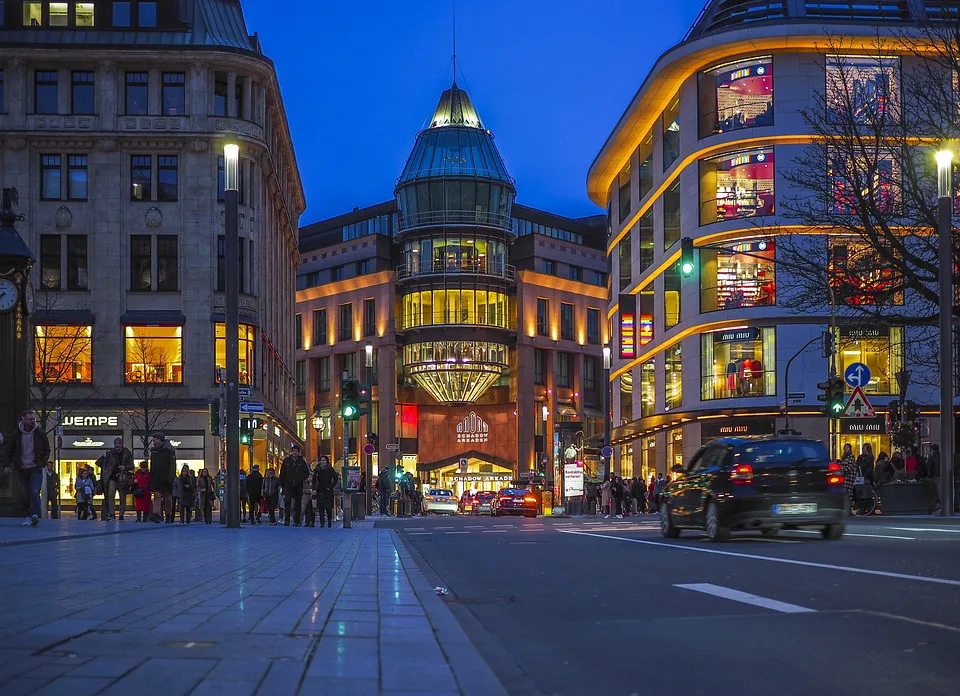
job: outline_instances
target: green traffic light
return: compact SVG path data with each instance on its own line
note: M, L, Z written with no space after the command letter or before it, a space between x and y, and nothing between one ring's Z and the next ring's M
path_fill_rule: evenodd
M694 264L689 261L682 263L681 267L681 271L682 275L686 276L690 276L693 272L694 268Z
M356 409L351 405L347 405L343 407L343 415L346 419L352 416L356 413Z
M832 404L831 408L833 412L837 413L841 413L844 409L844 405L839 402L835 402L837 403Z

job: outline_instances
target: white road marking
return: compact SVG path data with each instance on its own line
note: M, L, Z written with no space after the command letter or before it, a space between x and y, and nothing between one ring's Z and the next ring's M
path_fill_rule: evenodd
M695 583L693 584L676 584L675 587L703 593L718 597L752 605L784 613L814 613L815 610L800 606L766 598L756 595L708 583Z
M408 535L412 536L416 536L433 535L433 532L409 532Z
M445 533L448 534L469 534L473 532L465 531L449 531Z
M768 543L793 544L803 543L798 540L792 540L763 537L745 537L741 538L737 538L737 541L752 541Z
M960 529L927 528L901 527L889 527L889 529L900 531L921 532L938 532L956 534L960 534Z
M447 530L454 529L454 527L452 526L435 526L434 529L443 530Z
M510 530L504 529L488 529L481 532L484 533L509 533Z
M482 525L465 525L466 530L467 529L482 529L485 527Z
M608 539L671 549L725 556L744 558L768 562L841 571L846 572L939 584L960 587L960 580L955 580L943 578L936 578L884 571L821 563L719 550L687 545L659 542L572 530L560 530L564 533L589 537Z
M857 533L845 532L844 536L871 538L877 538L901 540L915 540L915 537L910 537L890 535L861 534ZM786 530L791 533L814 534L819 536L821 532L814 530Z

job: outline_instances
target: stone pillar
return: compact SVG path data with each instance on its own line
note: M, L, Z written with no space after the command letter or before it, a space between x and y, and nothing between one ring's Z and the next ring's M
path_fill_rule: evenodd
M117 81L117 67L115 63L108 61L99 64L99 74L97 80L97 108L101 121L101 130L108 131L113 131L117 129L118 103L119 91Z
M158 69L152 69L148 71L148 115L158 115L162 114L161 90L161 71Z
M211 107L213 86L212 77L212 72L200 63L193 63L190 67L186 88L187 94L186 113L190 114L191 130L201 132L206 130L206 118L212 111Z
M253 97L253 84L250 77L244 76L241 79L242 97L243 95L242 111L238 116L246 121L252 121Z
M528 345L518 345L516 353L517 425L518 429L517 440L517 475L536 469L535 453L535 441L536 419L542 416L535 411L534 386L534 373L535 347Z
M229 72L227 78L227 114L229 118L237 118L236 84L237 76L235 72Z
M24 130L26 113L32 109L30 102L33 92L27 88L27 73L25 60L13 59L6 62L5 71L6 90L5 94L7 113L7 120L8 128L12 130Z

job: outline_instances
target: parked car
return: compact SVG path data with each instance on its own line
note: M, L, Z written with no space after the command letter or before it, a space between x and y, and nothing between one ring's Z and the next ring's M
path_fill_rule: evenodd
M478 515L485 514L493 516L494 512L496 493L491 491L480 491L474 495L471 507L471 512Z
M460 513L468 513L472 511L473 499L476 493L475 491L467 491L463 493L460 499Z
M538 512L538 500L536 495L526 489L514 488L505 488L500 491L496 498L495 516L510 515L521 515L525 517L536 517Z
M456 515L459 509L459 502L452 490L446 489L428 489L423 498L423 510L424 514L445 514Z
M770 537L782 529L818 527L825 539L840 539L844 533L847 505L843 475L838 464L831 461L822 442L807 438L779 435L760 438L721 438L701 447L687 463L681 476L667 485L660 504L661 530L664 537L675 538L685 529L702 529L711 541L725 541L732 530L758 530Z

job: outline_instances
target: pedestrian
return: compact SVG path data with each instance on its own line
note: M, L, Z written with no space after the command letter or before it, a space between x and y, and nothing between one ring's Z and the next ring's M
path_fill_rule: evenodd
M315 513L316 507L314 503L315 492L313 486L313 480L316 468L319 468L319 463L316 467L310 471L307 479L304 483L303 492L301 498L302 514L305 527L315 527Z
M635 502L637 514L643 514L645 511L645 495L646 489L642 477L635 477L631 487L631 496Z
M605 474L601 487L600 485L601 503L601 509L605 520L610 517L610 507L612 498L611 493L611 477L609 472Z
M135 482L133 490L134 504L138 522L150 522L151 500L151 475L149 470L147 461L143 460L140 464L140 468L135 472L134 477Z
M206 468L201 468L197 481L197 485L200 499L200 506L203 512L204 524L212 524L213 502L217 494L215 481L209 474Z
M94 487L94 497L103 495L103 489L100 481L96 476L93 465L88 464L84 468L87 470L88 476L93 483ZM96 508L92 499L88 508L90 519L97 520Z
M89 515L94 496L95 489L95 485L93 480L90 476L88 469L82 468L79 473L74 485L78 519L83 520L91 519Z
M322 529L325 519L327 528L332 527L335 503L334 490L338 480L336 472L330 464L329 458L325 455L321 455L313 482L317 495L317 504L319 512L319 525Z
M378 473L376 485L378 493L378 498L379 514L382 516L389 515L389 509L388 509L392 487L391 468L388 467Z
M280 471L280 484L283 490L284 504L284 526L290 526L290 518L292 512L295 526L301 526L302 499L304 483L308 478L310 473L308 464L301 454L299 445L295 444L291 446L291 453L283 460Z
M155 433L152 438L151 457L150 461L151 485L154 496L154 523L168 522L173 523L172 500L173 483L176 476L176 452L174 448L166 439L164 433Z
M124 447L122 436L114 439L113 448L107 450L96 460L96 465L100 470L100 486L103 492L103 501L101 509L101 517L104 521L115 519L116 496L118 491L118 483L122 470L133 470L132 452ZM125 505L121 494L121 507Z
M656 481L654 487L654 501L657 509L659 511L667 482L664 477L663 472L658 472Z
M262 494L265 501L268 513L269 526L277 526L276 512L279 496L279 480L273 467L268 467L263 482Z
M905 463L903 455L899 450L895 450L891 458L891 461L894 468L896 480L905 478L904 472L905 468Z
M865 443L862 448L862 453L857 459L856 463L861 476L863 476L866 482L873 483L874 479L874 472L875 462L872 447L869 443Z
M171 506L173 514L175 518L182 509L181 500L183 493L182 484L179 472L174 478L172 486L172 504Z
M622 479L620 476L616 476L612 479L611 488L611 496L613 500L615 516L616 519L623 519L623 507L624 487Z
M850 502L852 503L855 484L855 480L857 475L857 466L852 451L852 446L848 443L844 445L841 459L839 463L844 479L844 488Z
M588 481L586 484L585 489L587 505L587 514L592 516L597 514L597 485L592 481Z
M874 469L874 485L879 486L884 485L895 480L896 473L894 466L886 452L881 451L877 458Z
M193 474L188 465L184 464L181 468L178 478L179 486L181 491L180 506L180 524L191 523L193 509L197 494L197 482Z
M241 468L239 472L239 494L240 516L241 521L247 517L248 502L248 497L246 483L246 472Z
M941 454L939 444L933 443L931 446L931 451L929 456L923 465L924 477L931 488L931 494L933 501L933 508L938 510L941 503L939 492L940 487L941 465Z
M259 465L253 463L250 474L246 478L246 486L249 503L249 522L252 524L258 524L262 523L261 516L262 512L261 508L263 491L263 477L259 469Z
M11 467L16 471L20 503L25 516L22 526L38 526L41 509L40 494L43 482L43 467L50 454L49 440L38 424L36 414L31 408L22 413L20 421L15 432L3 442L6 449L7 473Z
M60 515L60 478L55 469L53 461L48 461L46 465L44 474L46 477L46 502L49 506L49 512L51 519L59 519Z

